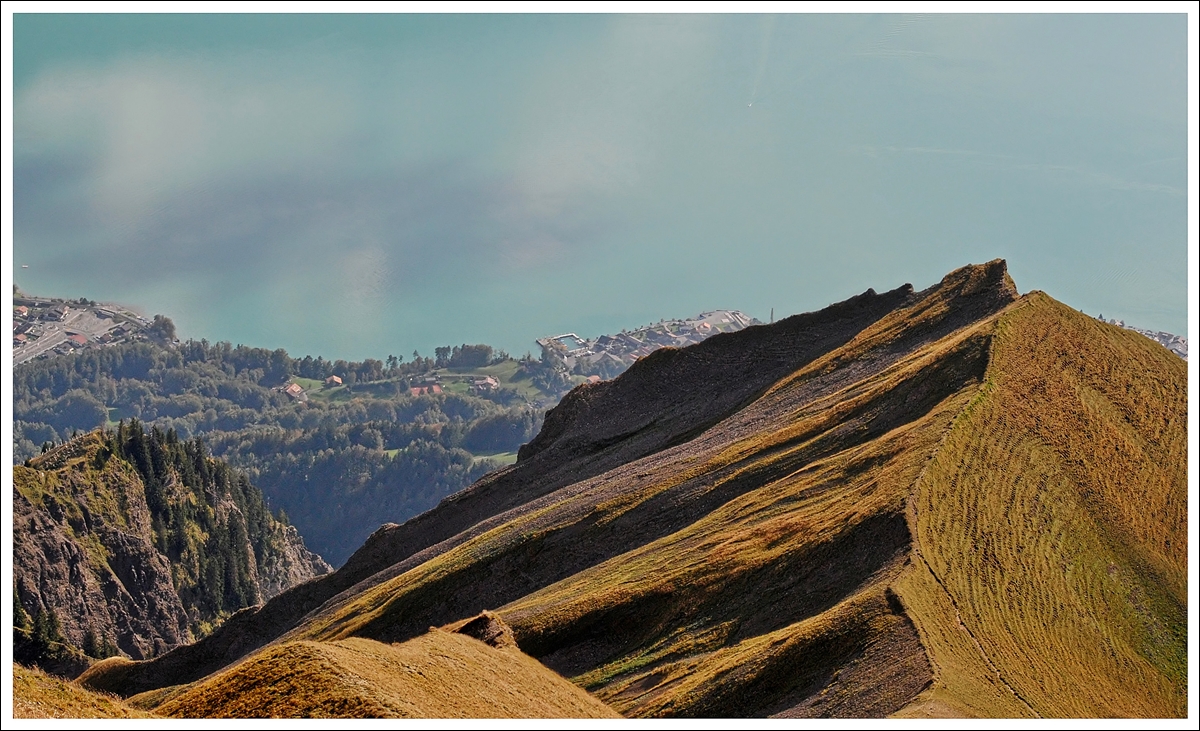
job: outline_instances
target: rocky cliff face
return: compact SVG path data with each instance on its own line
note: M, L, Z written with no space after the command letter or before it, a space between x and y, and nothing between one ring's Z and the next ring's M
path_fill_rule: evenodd
M114 436L93 433L72 441L14 469L14 591L20 607L16 625L27 624L17 642L26 657L18 658L62 673L64 656L98 658L116 653L143 660L195 639L233 611L265 601L294 585L331 570L321 558L306 549L295 528L276 521L241 483L230 489L217 462L201 455L201 465L211 467L207 478L194 474L194 464L170 460L170 448L157 453L158 490L150 489L135 460L114 454ZM60 646L57 653L46 653L47 644ZM78 658L65 666L75 670Z
M278 531L276 535L278 550L266 554L258 564L257 584L261 598L261 603L269 600L290 588L311 579L331 572L332 568L321 556L307 549L301 536L295 526L275 523Z

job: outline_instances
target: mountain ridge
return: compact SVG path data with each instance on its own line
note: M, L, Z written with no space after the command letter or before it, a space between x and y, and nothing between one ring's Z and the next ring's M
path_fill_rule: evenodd
M1178 455L1186 448L1186 365L1163 349L1086 317L1037 292L1019 296L1002 260L958 269L921 293L907 286L787 322L754 327L680 351L661 350L610 383L579 387L558 406L518 461L400 526L384 526L336 573L232 619L209 638L145 663L90 674L87 683L125 695L168 684L190 683L258 649L295 642L408 641L433 626L490 610L510 626L518 646L628 716L1175 715L1181 712L1186 630L1186 478ZM788 363L751 384L738 381L737 357L722 367L720 357L799 323L812 325ZM617 407L629 393L676 402L681 391L693 400L657 419ZM696 372L742 384L724 401L678 386L696 362ZM1038 678L1055 671L1036 652L1054 646L1074 675L1048 685ZM1140 517L1123 494L1133 484L1151 517ZM1062 618L1058 603L1085 619ZM825 345L811 334L825 325Z
M408 521L402 526L386 525L375 531L338 571L320 580L300 585L256 611L244 611L230 618L199 646L183 646L174 653L158 660L158 665L171 665L171 677L186 678L188 682L216 669L259 646L256 636L267 635L269 640L278 636L279 628L299 619L322 604L374 575L395 565L397 554L416 555L439 544L425 535L424 524L430 519L431 511ZM465 490L444 500L442 505L461 507L465 501L485 501L485 506L479 511L444 510L438 515L449 518L449 525L438 528L434 536L443 540L452 539L457 529L469 528L473 516L498 510L488 500L504 500L503 487L517 483L522 473L531 469L540 474L539 462L550 461L544 457L538 461L528 455L515 466L492 473ZM866 310L866 319L875 319L911 293L911 287L905 286L884 295L886 306ZM786 319L767 328L782 329L800 324L794 337L798 340L811 328L803 327L815 319L818 325L822 319L811 313ZM669 355L675 349L663 348L631 367L634 377ZM734 333L717 335L694 348L713 342L734 344L753 335L754 327ZM559 486L581 473L562 469L548 476L549 487L536 487L540 492ZM856 306L879 297L869 290L841 305ZM142 691L150 689L157 679L145 681L144 685L130 679ZM520 498L510 497L501 506L518 507ZM576 390L596 389L596 385L580 386ZM826 309L839 314L839 304Z

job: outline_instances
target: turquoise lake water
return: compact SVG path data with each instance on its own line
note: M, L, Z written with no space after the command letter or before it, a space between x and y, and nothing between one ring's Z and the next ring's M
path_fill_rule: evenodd
M1184 16L1090 15L474 16L22 16L14 24L14 269L16 284L33 293L119 301L173 317L182 335L348 358L429 355L437 345L484 342L520 355L538 338L571 331L586 337L713 309L738 309L764 320L819 308L872 287L929 286L954 267L1005 256L1020 290L1042 289L1070 305L1145 328L1187 333L1186 28Z

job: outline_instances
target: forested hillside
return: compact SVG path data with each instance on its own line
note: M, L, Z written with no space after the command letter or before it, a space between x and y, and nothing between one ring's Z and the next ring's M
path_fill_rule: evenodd
M139 343L85 351L21 365L14 370L14 460L20 462L73 435L133 418L186 439L202 436L214 455L245 471L275 509L283 509L313 548L337 566L382 522L399 522L436 505L438 501L513 458L512 453L539 429L541 410L530 402L552 398L541 387L562 387L541 362L529 358L519 362L484 345L438 349L437 359L341 361L291 357L284 351L191 340L176 347ZM497 373L503 381L498 388L469 394L467 382L444 382L445 390L417 387L437 369L449 379L467 372ZM279 389L289 383L300 383L306 390L302 401ZM324 383L335 375L342 383Z

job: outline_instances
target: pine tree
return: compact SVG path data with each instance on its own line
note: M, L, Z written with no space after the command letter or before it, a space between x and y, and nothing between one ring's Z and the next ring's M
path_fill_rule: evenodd
M13 593L13 624L16 628L27 631L31 628L31 622L29 616L21 604L18 593L14 586Z
M53 610L39 608L33 620L33 637L36 642L47 648L53 643L62 643L61 626L57 617Z
M85 635L81 649L84 653L90 657L98 659L102 658L102 653L101 644L94 630L89 627Z

